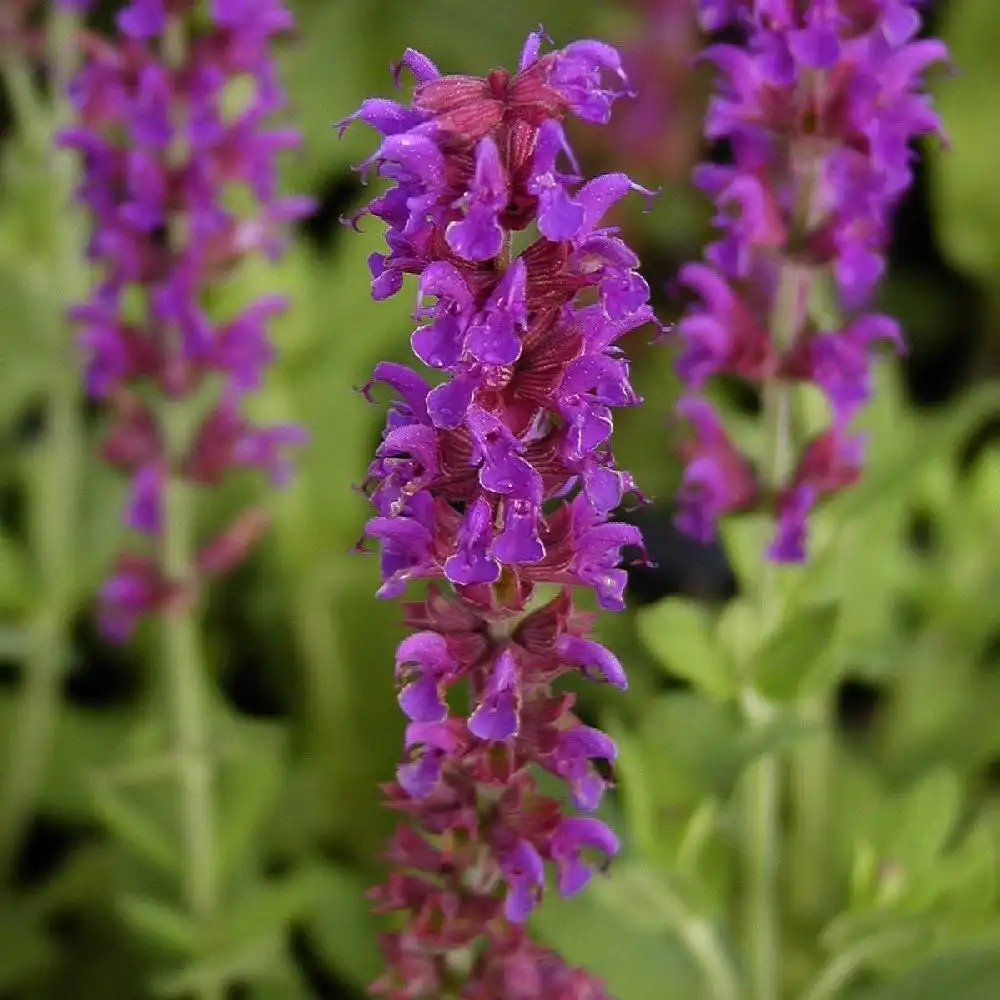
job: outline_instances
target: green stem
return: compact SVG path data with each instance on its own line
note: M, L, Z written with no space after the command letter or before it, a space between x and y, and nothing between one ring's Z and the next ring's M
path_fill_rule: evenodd
M791 832L789 886L791 907L799 919L821 921L827 907L829 861L828 792L831 776L833 747L827 724L829 707L825 696L800 703L798 710L801 719L822 730L804 741L790 757L791 804Z
M177 605L164 611L162 627L164 657L171 685L176 751L181 789L181 806L186 859L185 874L185 894L192 915L206 924L214 918L218 903L218 883L215 854L215 818L213 778L209 742L209 711L195 609L191 601L183 597ZM191 486L178 475L170 475L165 490L162 567L167 580L182 587L191 582L193 567ZM188 423L179 403L169 404L165 420L168 425L173 421L186 431Z
M776 884L779 833L778 822L779 780L778 760L769 753L751 764L743 778L744 844L745 889L743 895L743 924L750 993L754 1000L776 1000L779 995L778 974L780 944ZM767 708L756 697L755 692L747 691L744 696L744 710L752 727L760 725L770 717Z
M16 50L5 57L4 70L27 147L47 169L52 182L50 230L54 282L61 314L54 318L51 364L45 403L45 436L42 444L41 469L33 505L32 545L38 572L41 604L31 630L20 711L11 733L7 761L7 781L0 794L0 881L11 870L42 783L58 717L61 675L67 659L67 632L74 599L74 532L79 479L78 458L83 448L78 418L81 392L75 344L62 310L81 295L86 282L82 223L71 207L77 178L72 156L55 148L54 136L70 117L65 95L76 64L77 19L68 11L55 9L49 17L47 44L52 93L51 109L44 105L32 83L29 65Z
M765 754L749 766L742 782L745 892L743 898L743 929L751 994L754 1000L776 1000L780 995L780 936L777 876L781 835L779 819L780 785L779 761L774 754ZM792 465L790 386L780 379L771 379L765 386L763 396L764 441L767 452L761 465L764 488L775 493L787 483ZM810 283L809 274L790 261L783 264L771 322L772 338L776 352L783 353L794 341L802 324ZM764 560L757 595L760 637L769 635L779 616L780 591L777 568L771 560ZM755 678L748 672L741 695L741 705L750 728L759 729L770 722L774 710L755 688Z

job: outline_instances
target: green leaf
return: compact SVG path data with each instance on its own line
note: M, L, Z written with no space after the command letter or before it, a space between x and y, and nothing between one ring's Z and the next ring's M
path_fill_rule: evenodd
M724 518L719 526L727 557L732 565L738 579L745 589L750 587L759 574L766 549L774 530L770 517L754 514L745 514L738 517Z
M887 852L890 858L909 870L924 870L933 865L945 844L958 819L962 799L959 779L954 773L944 768L939 768L923 776L889 814Z
M26 657L30 650L31 634L28 629L5 624L0 624L0 659L11 661L19 661Z
M181 869L178 846L167 831L159 824L134 800L103 778L95 778L90 781L91 802L96 815L124 844L165 872L176 874Z
M176 997L211 992L212 987L217 992L219 983L231 983L237 980L254 981L279 975L285 960L283 943L275 939L246 947L238 952L212 957L193 963L175 971L152 977L150 986L154 994L172 1000Z
M67 817L89 820L92 814L92 784L86 780L88 775L101 774L109 767L135 756L135 749L131 741L136 731L136 720L129 711L122 709L96 711L65 703L60 710L60 716L43 791L43 804L45 808Z
M248 984L248 994L251 1000L314 1000L315 994L303 981L301 975L288 963L276 968L265 977Z
M680 885L681 880L640 862L624 860L615 864L612 877L595 881L592 890L596 899L619 919L631 927L651 932L675 931L681 922L701 920L701 901L694 886Z
M150 898L133 894L127 894L118 899L118 908L124 920L139 934L150 942L168 951L187 956L194 956L200 951L203 941L200 927L187 915L173 909L161 902Z
M793 610L777 633L767 640L756 655L753 671L757 688L765 697L778 700L794 698L815 672L821 672L821 665L831 658L833 637L838 623L839 606L835 601Z
M217 917L214 926L201 938L200 959L176 971L157 977L152 984L155 991L166 996L197 991L203 982L230 982L236 979L280 978L286 968L283 958L284 941L289 925L304 918L315 909L331 885L327 873L318 866L311 866L282 878L255 883L229 901L228 909Z
M735 694L736 686L733 668L712 636L713 621L705 610L685 600L670 598L640 611L637 616L638 631L641 639L666 672L689 681L697 688L712 698L721 701L731 698Z
M945 122L951 142L948 150L935 151L932 159L935 224L948 258L963 271L996 287L1000 264L1000 187L996 182L996 166L1000 161L1000 132L995 128L996 94L1000 88L1000 63L995 56L1000 49L1000 21L994 0L963 0L945 5L940 28L958 72L942 78L934 89L937 108Z

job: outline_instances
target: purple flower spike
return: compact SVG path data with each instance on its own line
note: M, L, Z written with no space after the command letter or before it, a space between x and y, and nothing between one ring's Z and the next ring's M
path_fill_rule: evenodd
M273 256L282 246L281 228L312 210L310 199L282 197L278 191L278 155L299 142L294 130L271 127L270 116L282 106L270 53L271 41L292 26L281 0L215 0L200 16L190 4L153 0L131 0L116 15L119 36L86 46L84 64L69 89L77 120L60 136L60 145L79 152L84 170L79 197L92 216L88 258L100 275L90 301L71 310L87 357L87 386L93 396L111 402L114 418L103 456L133 478L124 520L129 527L157 540L165 529L164 489L168 477L207 487L246 467L263 472L280 486L291 476L290 451L306 442L303 430L292 426L254 427L244 414L246 395L259 388L274 353L266 326L287 305L282 297L264 295L235 317L215 314L213 288L240 260L259 250ZM130 563L103 588L103 619L115 639L126 638L141 615L161 610L169 596L183 602L213 574L222 572L248 551L260 519L250 510L237 533L207 539L187 580L166 580L163 566ZM155 395L168 407L198 394L202 417L185 441L168 443ZM250 102L238 115L228 111L230 83L250 75L257 82ZM233 186L249 188L258 203L239 213L229 208ZM182 64L167 61L166 36L181 38ZM76 0L74 10L90 7Z
M779 0L752 5L742 0L699 0L699 12L705 28L737 27L741 42L711 45L704 55L715 67L720 81L708 113L706 133L711 140L728 140L735 154L731 166L704 165L696 171L695 182L715 199L720 237L706 252L707 263L686 266L680 278L700 298L676 326L683 345L676 370L688 389L698 391L714 374L732 374L763 387L779 378L788 392L792 380L819 386L829 403L831 428L805 447L795 471L783 470L771 481L756 483L749 463L729 440L707 403L685 395L678 410L696 429L680 493L679 526L699 540L712 539L719 516L759 503L769 504L778 524L769 557L780 562L801 562L807 555L809 518L825 496L850 486L861 474L860 446L847 427L872 395L872 346L885 340L899 353L905 349L901 329L892 318L865 311L883 272L893 212L913 180L913 140L928 135L943 137L943 125L920 88L927 69L948 59L944 45L936 40L914 40L921 26L917 0L874 0L858 3L820 0L798 5ZM813 287L821 271L835 295L841 329L825 329L814 314ZM769 455L761 455L760 469L770 468ZM816 127L823 133L822 146L816 146Z
M616 853L618 841L600 822L565 816L570 806L542 794L535 777L537 766L566 783L575 809L595 810L609 782L600 773L617 755L613 741L572 714L573 699L552 686L572 671L623 690L628 683L618 658L584 634L589 618L572 607L572 587L592 587L602 607L623 608L622 548L642 544L638 529L608 519L635 483L616 466L611 447L615 409L639 404L618 340L654 318L636 256L604 218L617 202L640 187L620 172L584 182L563 126L569 116L602 123L626 85L617 52L589 40L544 54L542 31L528 36L516 75L498 68L482 78L441 74L428 58L408 49L400 65L418 81L410 103L370 98L339 127L362 121L381 135L379 149L365 162L391 185L366 210L386 224L386 250L368 261L376 301L397 293L411 274L417 291L411 346L418 360L436 373L432 385L405 367L382 362L362 391L368 399L377 381L394 389L382 437L363 487L376 512L365 531L381 548L381 597L398 597L411 579L432 579L424 599L403 605L413 633L397 650L399 703L407 718L406 757L387 796L414 824L400 826L388 856L399 870L372 895L380 912L406 912L410 924L384 937L389 970L372 988L378 996L434 1000L446 993L438 960L456 947L456 914L462 914L461 945L478 956L460 991L471 1000L516 996L609 1000L597 981L530 944L523 926L546 890L546 862L554 862L562 891L577 892L591 875L583 852ZM538 584L557 584L558 595L539 608L531 605ZM515 254L514 236L536 227L539 236Z

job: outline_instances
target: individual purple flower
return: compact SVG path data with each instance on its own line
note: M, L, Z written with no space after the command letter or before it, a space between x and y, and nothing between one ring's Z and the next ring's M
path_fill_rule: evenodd
M371 98L340 124L362 121L382 134L379 149L363 164L390 184L366 210L387 225L387 252L370 260L374 299L396 294L413 274L416 298L411 346L418 360L438 373L434 386L403 366L380 364L365 392L382 381L396 392L364 487L376 511L365 531L381 545L382 597L397 597L410 579L436 579L451 588L447 597L433 588L424 603L407 604L407 620L417 631L400 645L396 661L400 703L409 720L404 759L388 792L392 806L412 816L414 828L402 827L391 850L397 870L374 894L380 910L409 913L410 923L385 939L390 970L376 985L379 995L414 1000L440 996L447 954L476 946L482 957L463 985L463 997L578 996L577 986L604 995L593 980L553 963L553 975L521 969L526 950L507 943L539 902L551 870L564 894L579 891L592 873L585 856L597 852L602 868L618 849L617 838L598 821L565 816L565 806L541 793L531 770L537 765L565 781L577 809L595 810L609 782L604 771L617 756L613 741L572 714L573 699L551 686L567 672L625 689L625 670L609 649L586 637L590 619L573 609L570 587L589 586L605 608L623 607L622 548L640 542L637 529L608 519L635 484L615 463L611 447L614 410L639 403L618 339L652 320L648 286L638 272L638 258L603 217L630 191L648 193L620 172L584 181L563 127L568 116L602 124L627 87L616 51L593 40L543 54L541 33L528 36L517 73L495 68L487 77L443 76L427 58L409 49L399 64L417 80L410 104ZM529 613L536 584L564 587L557 598ZM512 237L534 225L539 235L515 255ZM447 870L432 850L443 835L453 844Z
M278 249L280 228L310 210L309 200L282 198L277 189L277 154L299 142L296 132L269 124L279 105L270 50L272 39L291 25L279 0L216 2L205 11L191 1L134 0L119 11L116 21L121 37L92 45L70 92L78 120L60 136L63 145L80 153L84 167L79 197L93 218L88 254L99 276L91 301L72 310L87 357L87 386L93 396L110 401L115 418L104 455L134 479L124 520L131 528L158 539L164 530L166 481L176 477L211 486L239 467L260 469L281 485L291 474L288 452L304 444L304 433L297 426L256 427L244 416L245 396L259 388L273 353L266 326L287 304L280 296L264 295L233 317L215 316L209 309L211 285L247 253ZM124 638L140 615L161 605L149 595L198 581L165 581L159 590L148 584L149 575L119 574L101 592L108 609L102 618L116 638ZM198 571L203 578L243 556L258 532L241 529L207 542ZM206 403L181 440L161 424L162 413L196 394ZM249 75L259 84L249 105L235 114L227 109L227 87ZM257 209L244 216L232 211L229 187L246 184L258 199ZM162 40L166 33L183 40L183 65L168 64ZM211 379L221 386L211 397Z
M764 387L765 394L781 383L806 382L819 386L830 406L831 428L805 447L798 467L772 471L759 483L707 404L687 393L678 410L695 431L680 492L679 526L697 538L710 539L719 516L759 503L770 505L777 519L777 533L769 552L771 559L794 563L807 557L808 515L824 497L847 487L861 476L860 444L848 425L871 396L872 346L882 340L903 351L902 331L892 318L866 311L884 268L893 211L912 181L913 139L942 133L941 122L921 89L926 69L947 59L943 44L935 40L913 40L921 24L914 0L821 0L802 6L780 0L751 4L742 0L700 0L699 11L705 29L735 28L739 41L711 45L704 54L717 70L718 86L707 113L706 135L731 143L733 164L702 166L695 181L715 199L720 238L708 248L705 264L687 265L680 278L698 297L676 328L683 345L676 369L689 390L698 390L714 375L727 373ZM836 297L837 329L813 316L816 278L825 272ZM761 455L760 469L772 470L771 455Z

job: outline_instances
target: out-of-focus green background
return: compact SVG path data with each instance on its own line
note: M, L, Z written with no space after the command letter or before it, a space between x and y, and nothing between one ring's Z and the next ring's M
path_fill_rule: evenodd
M240 998L358 998L381 964L363 890L381 877L379 853L394 820L379 805L378 783L391 778L402 736L391 671L399 609L375 600L376 562L352 552L367 512L357 492L384 416L353 392L379 359L407 357L409 296L376 305L368 297L366 256L382 242L374 221L357 236L337 222L366 198L352 167L371 151L374 136L358 125L341 142L332 126L369 95L391 93L388 63L412 45L447 71L477 73L516 62L524 36L541 21L557 44L594 34L621 45L642 95L606 129L577 129L573 138L589 170L622 169L662 193L647 216L629 210L619 219L640 253L664 322L678 314L670 283L680 264L701 254L709 210L686 178L703 151L697 130L710 79L690 62L700 43L688 0L608 3L440 0L295 0L300 33L282 51L283 72L305 147L284 164L287 190L311 192L321 203L278 268L253 263L220 296L220 310L266 288L288 291L295 306L274 328L280 356L255 406L262 418L302 422L313 436L292 487L277 495L249 475L202 499L199 518L206 534L244 503L264 502L274 526L248 563L210 589L203 626L214 697L211 750L217 761L222 915L212 932L193 936L183 912L177 778L163 750L168 708L151 628L126 647L109 646L95 631L94 594L121 544L124 485L95 458L105 420L99 408L81 404L73 419L81 436L79 492L73 499L68 653L51 684L31 687L29 646L53 596L39 581L38 555L57 526L43 503L48 433L44 401L56 369L62 291L52 275L65 235L31 122L16 122L11 100L0 101L0 789L41 764L10 871L0 873L0 1000L134 1000L185 993L201 969L223 970ZM788 852L782 868L786 954L782 976L794 996L825 962L854 961L857 972L841 995L870 1000L988 1000L1000 996L1000 390L1000 129L1000 20L994 0L928 3L930 26L950 42L957 70L933 86L951 136L951 152L933 150L900 214L882 306L902 318L912 348L903 363L886 365L871 414L872 464L865 482L821 514L817 561L801 575L813 615L775 656L771 691L790 711L760 747L750 742L717 692L716 666L732 632L722 606L752 572L756 553L741 523L726 535L728 556L678 540L660 507L642 522L659 568L632 582L629 611L599 626L632 674L629 694L585 692L583 713L621 741L620 783L606 810L626 842L622 861L579 900L546 902L536 921L538 936L602 974L622 1000L707 996L681 937L693 918L715 921L729 947L731 902L742 889L733 862L738 823L730 799L739 768L764 749L788 753ZM644 408L621 416L616 451L648 493L667 500L677 480L670 343L650 346L647 330L627 342ZM753 444L753 400L733 394L728 403L740 435ZM817 794L826 799L817 830L795 824ZM826 769L809 771L809 753L822 753ZM111 24L104 4L93 24Z

